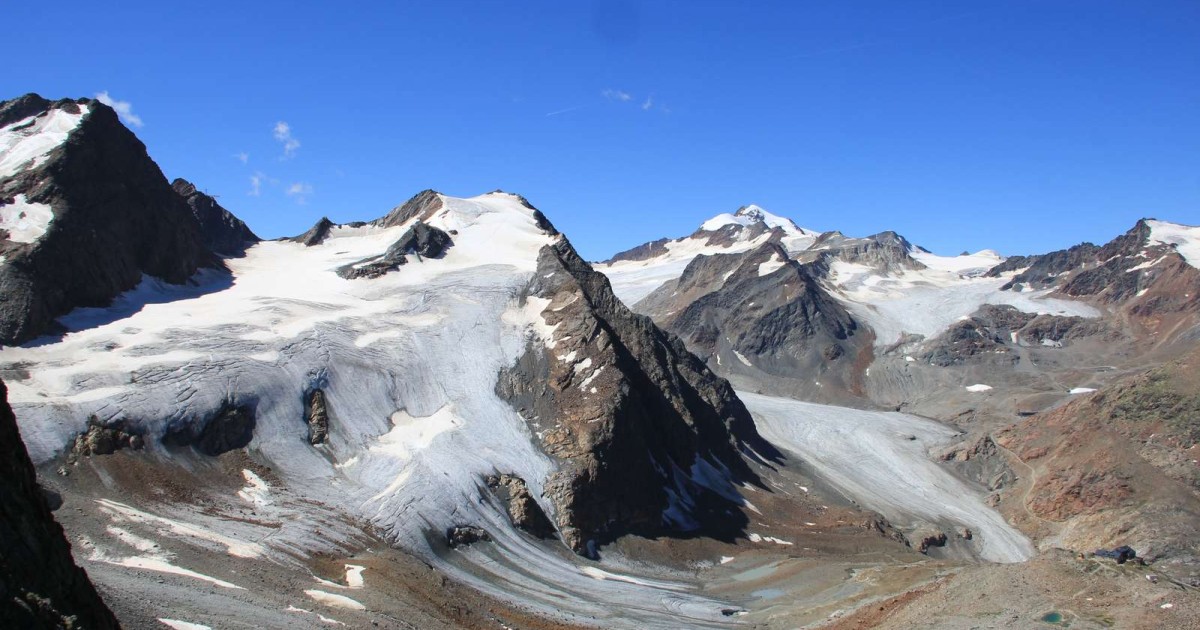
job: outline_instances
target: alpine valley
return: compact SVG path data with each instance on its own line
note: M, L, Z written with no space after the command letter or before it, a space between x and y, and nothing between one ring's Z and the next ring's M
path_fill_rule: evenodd
M691 236L653 241L590 264L528 199L502 190L462 199L427 190L389 210L320 222L292 239L263 240L198 184L166 177L112 108L89 98L51 101L33 94L0 103L0 483L0 626L18 628L859 628L1200 627L1200 228L1144 219L1108 242L1031 256L934 255L892 231L864 237L809 230L754 205L705 220ZM1126 545L1138 561L1118 563L1092 552Z

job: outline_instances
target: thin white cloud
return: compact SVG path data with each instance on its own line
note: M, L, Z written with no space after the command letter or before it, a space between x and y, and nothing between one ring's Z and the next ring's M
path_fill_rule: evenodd
M266 175L261 172L257 172L250 176L251 189L248 193L248 195L256 197L260 196L263 182L266 180Z
M644 102L642 103L641 108L644 111L649 111L653 106L653 96L648 96Z
M293 157L296 151L301 145L300 141L293 136L290 125L284 121L278 121L274 127L274 138L282 144L284 152L283 157L285 159Z
M628 102L634 97L630 94L621 90L605 89L601 95L610 100L614 100L622 102Z
M249 159L249 154L245 151L234 154L234 157L239 160L243 164L247 164Z
M132 111L133 106L131 102L117 100L111 97L108 91L105 91L95 94L95 99L115 110L123 121L135 127L139 128L143 127L143 120Z
M286 189L286 194L296 199L298 204L303 205L307 202L308 197L312 195L314 189L311 184L303 182L294 182Z
M575 106L567 108L550 112L544 115L547 117L555 116L577 110L581 109L585 106Z

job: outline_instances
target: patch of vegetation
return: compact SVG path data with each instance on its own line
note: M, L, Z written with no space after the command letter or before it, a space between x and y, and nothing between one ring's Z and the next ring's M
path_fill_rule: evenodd
M1114 420L1135 423L1162 423L1172 435L1190 444L1200 441L1200 394L1186 394L1179 391L1167 369L1157 369L1147 374L1144 378L1116 395L1111 408L1111 415Z

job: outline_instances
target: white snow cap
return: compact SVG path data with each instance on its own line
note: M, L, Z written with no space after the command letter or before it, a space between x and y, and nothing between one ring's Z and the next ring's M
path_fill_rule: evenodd
M44 162L50 152L65 142L68 136L78 125L89 110L88 105L79 105L79 113L73 114L60 109L52 109L42 116L33 116L17 121L0 129L0 177L10 177L28 167L35 168Z
M1155 220L1146 220L1151 232L1148 240L1155 243L1174 247L1177 252L1184 258L1189 265L1200 268L1200 227L1195 227Z
M734 213L721 213L702 223L700 229L704 231L716 231L727 225L737 225L746 226L761 223L770 228L781 227L787 234L803 235L809 232L799 227L789 219L775 215L756 205L751 204L741 208Z

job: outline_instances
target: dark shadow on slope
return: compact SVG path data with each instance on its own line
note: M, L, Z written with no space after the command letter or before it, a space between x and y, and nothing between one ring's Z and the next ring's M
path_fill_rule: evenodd
M187 284L175 285L146 275L136 287L117 296L109 306L77 308L68 314L55 320L56 331L25 343L21 347L38 347L60 342L67 334L100 327L128 318L141 311L147 306L193 299L230 289L236 281L231 273L215 270L201 270Z

